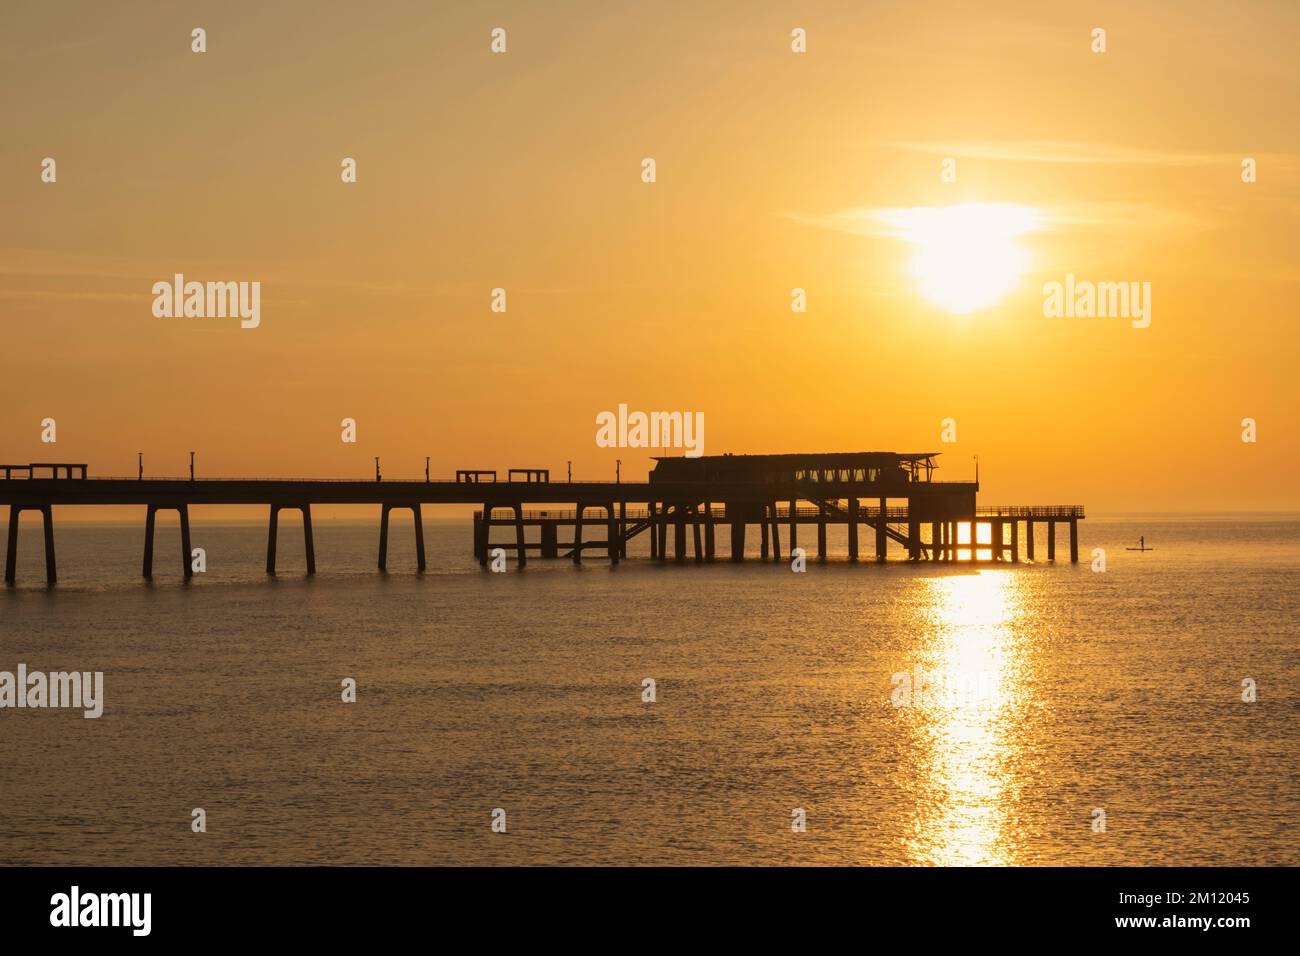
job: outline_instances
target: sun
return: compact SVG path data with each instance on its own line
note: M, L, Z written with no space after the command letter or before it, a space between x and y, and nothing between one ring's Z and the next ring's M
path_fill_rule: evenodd
M1040 227L1040 216L1032 208L1000 203L968 203L938 207L916 207L889 211L885 218L895 227L895 235L915 247L907 268L923 298L954 314L965 314L995 305L1014 290L1031 263L1030 252L1020 243L1020 237Z

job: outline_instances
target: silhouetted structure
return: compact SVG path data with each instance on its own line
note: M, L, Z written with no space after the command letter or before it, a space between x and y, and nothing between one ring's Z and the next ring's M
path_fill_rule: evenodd
M798 547L799 526L816 526L818 559L827 559L826 527L847 526L849 560L860 560L859 531L864 526L874 531L874 558L885 562L890 540L902 546L911 561L953 562L962 558L1020 561L1020 528L1024 525L1027 557L1035 558L1035 524L1047 524L1047 560L1055 561L1056 524L1069 524L1071 562L1078 561L1077 522L1085 517L1082 506L976 507L977 481L935 481L937 453L866 452L799 455L728 455L691 458L658 458L646 482L551 482L546 469L510 469L504 482L491 470L460 470L454 480L429 480L401 480L363 480L196 479L88 478L86 465L0 465L0 503L11 506L5 580L14 583L19 513L26 509L43 513L48 582L56 581L52 513L53 505L137 505L147 507L144 576L152 575L154 518L158 510L176 510L181 516L184 576L191 575L188 505L269 505L267 573L275 574L278 512L290 508L302 511L308 574L316 571L310 507L314 504L379 504L381 509L378 567L386 571L389 513L395 508L413 511L418 569L426 568L421 506L429 504L482 504L473 521L473 555L486 567L493 551L512 552L520 568L531 553L579 562L587 551L602 550L613 564L626 557L628 541L648 532L651 558L668 560L670 527L674 560L716 561L716 527L730 528L730 560L744 561L747 527L759 526L761 559L784 560L780 528L786 526L790 550ZM513 528L512 542L492 542L492 528ZM524 510L527 505L570 504L569 510ZM584 536L591 526L604 526L604 538L592 540ZM964 544L958 540L961 525L969 525L972 538ZM529 542L526 529L538 527L537 541ZM560 542L561 529L571 529L571 541ZM989 541L975 539L987 527Z

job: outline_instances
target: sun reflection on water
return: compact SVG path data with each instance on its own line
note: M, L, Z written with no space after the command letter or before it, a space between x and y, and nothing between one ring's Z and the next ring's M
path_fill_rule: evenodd
M917 805L907 853L915 862L936 865L1002 865L1015 862L1015 839L1009 831L1012 778L1021 741L1016 731L1027 652L1011 625L1021 612L1017 581L1012 571L986 570L977 573L937 577L927 581L931 594L925 614L928 635L918 650L919 668L931 686L911 715L918 738Z

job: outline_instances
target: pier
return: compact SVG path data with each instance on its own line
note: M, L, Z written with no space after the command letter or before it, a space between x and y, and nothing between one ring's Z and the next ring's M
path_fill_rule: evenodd
M417 570L426 570L422 509L438 505L479 505L473 520L473 555L484 567L498 548L521 569L531 557L579 562L592 555L615 564L627 558L628 543L645 534L652 561L701 562L718 561L719 527L729 535L726 559L743 563L749 528L758 530L760 560L786 561L803 536L819 560L827 560L827 527L847 527L847 558L855 562L863 559L862 533L872 541L869 558L882 563L895 554L911 562L1016 562L1035 559L1036 530L1046 525L1046 560L1055 562L1057 525L1067 526L1070 562L1078 562L1078 522L1085 517L1082 505L977 506L978 481L935 481L938 453L863 452L798 455L736 455L660 458L644 482L551 481L548 469L509 468L504 481L491 469L462 469L449 479L409 480L373 479L157 478L93 477L85 464L0 465L0 506L9 505L5 581L15 584L19 514L37 510L43 517L47 583L57 582L52 508L76 505L138 506L147 509L143 577L152 577L155 514L170 509L180 513L184 576L191 576L188 510L191 505L262 505L268 507L267 574L275 574L279 511L301 511L308 575L316 572L311 510L314 505L374 505L380 507L378 569L386 572L390 511L399 508L413 513Z

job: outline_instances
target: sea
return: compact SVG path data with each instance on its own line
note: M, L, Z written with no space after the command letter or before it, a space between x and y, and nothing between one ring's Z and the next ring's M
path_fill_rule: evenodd
M46 587L40 525L22 525L17 586L0 589L0 670L102 672L103 716L88 720L80 709L0 709L0 862L11 865L1030 865L1300 865L1300 624L1300 515L1103 515L1080 522L1080 563L1071 566L1064 534L1050 564L1040 526L1036 562L941 565L847 560L844 528L830 528L828 561L818 561L810 528L801 529L808 564L760 562L752 533L750 560L713 563L652 562L644 534L616 568L592 552L583 563L538 560L494 574L473 560L469 518L425 521L428 571L417 574L411 524L394 512L387 573L377 571L378 520L315 520L318 574L307 577L296 513L282 513L277 576L265 574L266 527L260 522L194 523L193 546L205 550L206 571L184 581L176 524L160 523L153 581L142 579L143 522L80 525L55 512L59 583Z

